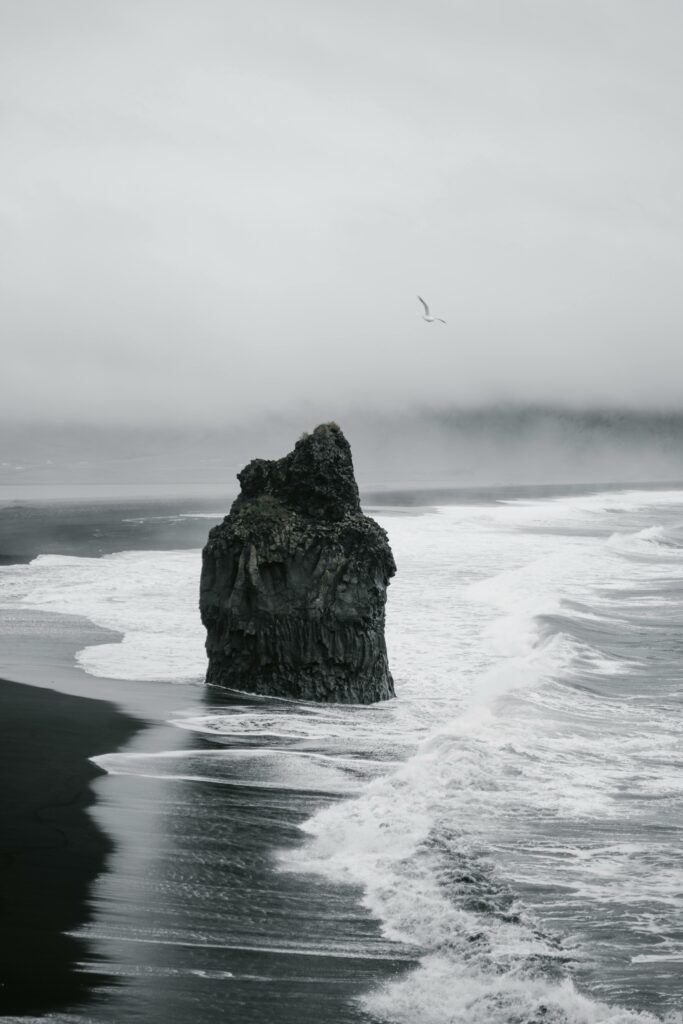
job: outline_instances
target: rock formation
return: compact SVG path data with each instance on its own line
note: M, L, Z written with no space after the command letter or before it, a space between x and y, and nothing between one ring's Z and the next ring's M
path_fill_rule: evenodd
M325 702L368 703L395 696L384 639L386 588L396 569L385 531L361 512L350 447L339 426L330 422L301 437L292 452L278 460L253 460L237 475L242 489L224 522L211 530L204 550L199 609L207 632L206 648L209 660L206 682L250 692Z

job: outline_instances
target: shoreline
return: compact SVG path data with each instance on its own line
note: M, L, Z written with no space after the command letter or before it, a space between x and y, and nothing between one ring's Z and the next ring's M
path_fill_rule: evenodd
M83 757L75 766L72 813L80 818L85 857L76 848L70 916L55 916L40 895L33 905L45 943L28 947L23 982L12 1002L0 994L0 1018L105 1024L141 1018L145 1023L212 1024L235 999L250 1022L277 1020L284 1024L358 1024L367 1020L355 997L406 970L413 958L381 939L379 923L362 906L357 885L274 871L273 852L301 845L300 824L331 798L314 794L100 772L86 757L105 752L150 753L171 749L222 749L212 737L193 734L168 723L180 708L217 711L242 698L191 684L143 683L89 676L73 659L83 644L106 643L120 637L81 617L28 609L0 609L0 678L15 677L11 683L0 683L0 716L6 726L1 690L27 698L20 729L31 731L35 719L34 754L43 733L52 749L60 749L60 727L51 710L60 702L87 718L67 716L68 733L78 733ZM0 762L32 788L28 804L39 805L44 775L33 769L30 749L21 747L14 762L3 749ZM93 711L100 718L130 723L130 729L109 732L102 745L88 723ZM358 948L368 941L380 946L372 958ZM0 945L14 940L13 928L0 929ZM339 930L340 948L333 950L324 941ZM179 928L164 939L170 914ZM56 878L45 865L44 890ZM8 836L16 830L6 817Z
M0 818L4 824L0 841L0 899L2 907L0 922L0 1014L37 1014L91 1001L105 976L83 971L79 965L88 958L88 943L64 933L82 926L92 918L91 885L104 870L116 844L97 824L89 811L97 800L91 782L104 773L87 758L121 747L144 727L144 723L103 700L63 694L54 690L0 678Z
M37 854L38 874L24 886L36 893L31 906L45 944L24 943L24 973L15 982L14 1003L0 995L0 1018L47 1013L47 1020L117 1024L122 1020L210 1024L236 1006L245 1022L278 1020L282 1024L356 1024L367 1019L355 998L406 969L413 957L382 937L380 924L362 904L359 886L277 870L275 855L302 845L301 823L331 798L295 789L271 789L141 774L100 773L86 758L101 753L153 754L226 749L221 739L194 733L172 724L177 715L214 713L253 698L215 692L197 683L142 682L89 675L74 659L82 647L121 641L122 633L96 625L85 616L35 609L16 603L0 609L0 677L14 681L5 685L6 703L14 705L15 725L1 712L4 727L15 736L14 756L3 749L0 764L31 792L15 796L15 813L25 816L40 804L52 779L49 762L55 756L66 788L55 804L72 814L71 887L60 883L46 845ZM98 555L120 543L125 549L190 546L192 534L209 532L208 517L137 520L120 507L43 510L39 516L0 512L0 552L48 550L57 539L75 555ZM7 833L16 844L18 832L7 818ZM14 928L1 932L3 944L13 940ZM17 888L15 906L28 901ZM70 906L57 905L61 893Z

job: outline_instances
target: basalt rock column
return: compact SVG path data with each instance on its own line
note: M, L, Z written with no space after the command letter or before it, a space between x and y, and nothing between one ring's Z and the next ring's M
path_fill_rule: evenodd
M324 702L369 703L395 696L384 636L386 588L396 569L386 533L376 522L361 512L350 447L340 428L333 423L321 425L298 441L293 451L278 461L253 460L238 475L242 490L222 524L212 528L204 551L200 591L200 612L207 631L206 648L209 660L206 682L249 692Z

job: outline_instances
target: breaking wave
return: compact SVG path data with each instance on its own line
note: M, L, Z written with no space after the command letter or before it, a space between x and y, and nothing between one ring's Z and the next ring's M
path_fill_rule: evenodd
M354 883L389 941L403 944L420 963L362 998L363 1012L380 1021L415 1024L674 1024L681 984L660 969L682 958L679 830L673 826L683 811L681 771L680 631L683 492L620 491L533 501L491 501L385 518L400 573L389 591L387 638L399 700L370 708L326 707L263 698L173 716L173 724L201 739L200 749L106 755L96 760L108 772L325 795L322 807L303 824L303 844L278 856L278 869ZM83 615L123 635L120 642L86 648L78 659L90 674L131 679L201 679L204 667L203 634L197 617L197 552L154 552L79 559L43 556L26 567L0 567L4 602Z

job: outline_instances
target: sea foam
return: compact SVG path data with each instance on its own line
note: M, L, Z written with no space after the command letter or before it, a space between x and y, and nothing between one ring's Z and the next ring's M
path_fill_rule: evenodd
M673 544L683 492L632 491L557 499L442 508L432 514L391 516L381 522L388 531L400 571L388 592L387 641L399 699L377 708L324 707L266 700L173 717L175 723L226 748L103 757L98 762L109 771L270 788L279 786L343 797L305 822L302 845L279 860L280 871L313 872L359 885L385 936L419 955L420 966L364 998L364 1009L380 1020L432 1024L597 1024L678 1020L652 1016L644 1002L657 961L680 957L680 847L671 825L683 811L680 777L679 553ZM97 559L39 558L28 566L0 568L2 602L84 615L122 634L122 642L87 648L78 658L91 674L136 679L201 679L205 663L196 605L198 552L129 552ZM675 991L662 994L663 1013L675 1005Z
M91 675L122 679L183 681L203 679L205 670L204 635L197 609L198 553L194 551L129 551L93 558L41 554L27 566L0 567L0 601L5 607L20 604L38 610L83 616L102 627L123 634L120 641L88 647L78 653L77 661Z

